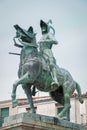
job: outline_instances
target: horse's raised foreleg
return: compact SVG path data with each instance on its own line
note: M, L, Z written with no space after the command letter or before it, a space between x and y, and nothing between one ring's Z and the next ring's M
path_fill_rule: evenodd
M16 92L17 86L15 84L14 82L12 92L11 98L12 96L12 106L13 108L17 106L18 104L17 100L16 99Z
M11 95L12 99L12 106L13 108L17 106L18 104L17 100L16 99L16 90L18 85L20 84L24 84L28 82L29 80L29 76L28 72L19 79L14 82L12 92L12 97Z
M23 88L27 97L28 101L28 102L30 105L30 112L32 113L36 113L35 110L33 103L31 90L31 86L30 86L27 84L21 86L23 87Z

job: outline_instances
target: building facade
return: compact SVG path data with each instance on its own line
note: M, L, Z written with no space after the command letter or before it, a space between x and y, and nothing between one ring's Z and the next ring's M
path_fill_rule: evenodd
M63 108L64 107L60 104L54 101L48 96L44 96L40 97L33 97L34 106L36 110L36 113L39 114L51 116L57 116L57 115ZM71 107L70 114L71 122L75 122L81 124L87 125L87 93L85 94L83 94L83 98L84 102L83 104L80 104L78 98L76 94L74 94L71 98ZM30 107L27 101L27 99L18 99L18 101L19 105L15 108L12 108L12 104L11 100L5 101L0 101L0 126L2 126L3 121L5 117L13 115L24 112L28 112L30 111Z

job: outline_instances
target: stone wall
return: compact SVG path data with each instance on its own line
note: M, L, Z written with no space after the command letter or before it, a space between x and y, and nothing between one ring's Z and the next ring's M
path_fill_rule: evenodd
M1 129L2 130L85 130L85 127L79 124L73 123L72 123L68 121L61 120L55 117L51 117L37 114L24 113L20 113L22 114L19 114L5 118L3 126Z

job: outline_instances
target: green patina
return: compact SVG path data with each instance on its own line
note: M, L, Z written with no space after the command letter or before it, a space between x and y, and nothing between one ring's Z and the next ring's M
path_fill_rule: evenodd
M16 30L16 35L13 39L14 41L14 45L21 48L20 61L19 69L18 71L18 75L19 79L15 81L13 85L12 96L12 103L13 107L15 107L19 104L18 103L16 99L16 92L17 86L21 84L25 92L29 103L31 108L31 112L34 113L35 113L35 109L33 104L32 95L35 95L36 91L35 88L36 88L41 91L48 92L49 92L51 97L56 101L64 105L64 109L58 114L58 117L61 118L64 114L66 111L66 116L67 120L70 120L70 106L71 108L70 102L70 98L71 94L75 91L75 88L77 90L80 103L84 103L83 102L81 95L81 90L79 84L75 81L74 81L72 77L68 71L64 69L59 67L56 63L56 60L53 55L52 50L52 46L57 44L58 43L56 39L55 38L55 31L51 24L52 24L52 21L51 20L48 22L47 23L42 20L41 19L40 24L42 35L42 37L38 43L38 45L37 46L36 38L36 34L35 34L32 26L26 31L27 30L23 29L17 25L14 26ZM38 48L39 46L39 50Z

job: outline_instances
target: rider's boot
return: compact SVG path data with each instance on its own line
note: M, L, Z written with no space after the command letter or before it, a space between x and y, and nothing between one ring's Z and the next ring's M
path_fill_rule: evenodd
M55 67L53 68L52 68L51 72L52 80L53 80L51 84L51 86L57 87L58 88L59 87L59 83L57 77L57 75Z

